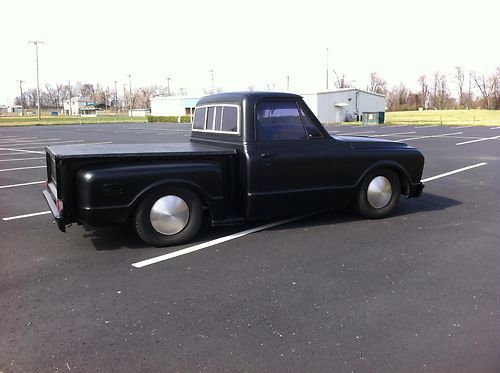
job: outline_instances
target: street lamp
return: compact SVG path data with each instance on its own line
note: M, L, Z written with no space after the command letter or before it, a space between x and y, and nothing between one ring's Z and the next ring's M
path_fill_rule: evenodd
M172 78L170 77L168 77L166 78L167 82L167 95L169 96L171 95L170 88L170 82Z
M114 81L115 87L115 115L117 115L118 108L117 104L118 106L118 102L117 87L117 82L116 80Z
M29 41L29 44L31 44L35 45L36 57L36 62L37 82L37 97L38 117L38 121L42 120L41 119L40 102L40 98L39 79L39 73L38 54L38 46L39 44L43 44L45 42L39 41Z
M211 92L212 94L215 93L214 80L214 71L215 70L211 69L209 71L211 74Z
M129 111L130 109L129 115L131 118L132 114L132 107L133 109L132 102L132 97L131 80L131 75L133 74L127 74L127 75L129 79Z

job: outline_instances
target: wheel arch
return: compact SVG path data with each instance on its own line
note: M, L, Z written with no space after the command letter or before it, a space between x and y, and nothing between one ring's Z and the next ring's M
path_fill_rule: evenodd
M371 173L377 170L384 169L388 169L394 171L397 175L399 179L401 187L401 194L408 196L410 191L410 182L411 178L408 172L402 165L395 161L385 160L384 161L380 161L373 164L364 171L358 179L356 183L356 189L358 189L366 176Z

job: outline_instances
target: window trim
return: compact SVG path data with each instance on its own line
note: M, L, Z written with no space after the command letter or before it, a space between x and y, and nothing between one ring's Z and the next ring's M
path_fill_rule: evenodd
M240 114L241 110L240 105L234 104L226 104L220 103L222 104L209 104L197 106L195 109L194 115L196 115L196 110L206 108L205 114L204 125L204 129L194 129L194 119L193 121L192 132L213 133L217 133L235 135L241 135L241 125ZM237 109L237 132L231 131L223 131L222 126L224 115L224 107L233 107ZM213 122L210 129L207 128L208 108L213 106L214 110L214 121L215 123L216 112L218 107L222 107L221 124L221 130L214 130L214 124Z

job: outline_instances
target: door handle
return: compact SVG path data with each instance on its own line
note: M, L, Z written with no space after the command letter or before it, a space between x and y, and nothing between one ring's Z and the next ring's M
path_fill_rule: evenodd
M262 153L261 156L263 158L268 158L277 157L278 155L279 154L266 153Z

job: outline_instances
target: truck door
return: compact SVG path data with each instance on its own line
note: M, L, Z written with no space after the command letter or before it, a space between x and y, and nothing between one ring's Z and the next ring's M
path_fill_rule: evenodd
M302 102L292 99L267 99L259 102L256 108L256 123L261 161L261 192L256 200L260 209L266 214L287 213L312 210L327 206L330 202L335 183L335 175L336 159L334 142L322 128L318 126L316 119Z

